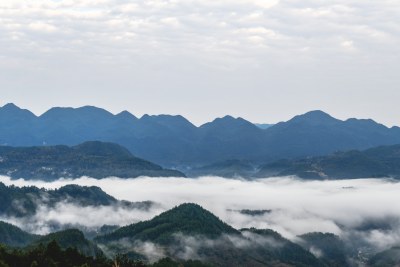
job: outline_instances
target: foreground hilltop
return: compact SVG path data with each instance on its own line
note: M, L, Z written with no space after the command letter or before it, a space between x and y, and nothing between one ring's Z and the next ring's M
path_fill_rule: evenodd
M233 159L255 162L261 164L285 158L294 158L325 155L337 151L356 149L362 150L377 146L400 144L400 127L389 128L371 120L348 119L344 121L336 119L321 111L314 111L297 116L290 120L263 129L244 119L226 116L197 127L182 116L161 115L155 116L146 115L138 118L126 111L115 115L103 109L89 106L78 108L53 108L38 117L28 110L21 109L12 103L0 108L0 144L14 146L69 145L76 145L86 141L96 140L117 143L125 147L136 156L155 162L164 166L186 166L195 167Z
M134 156L126 149L117 144L94 141L90 141L73 147L63 146L17 147L0 146L0 174L9 176L13 178L38 179L45 180L55 180L61 177L68 178L78 178L83 176L87 176L99 179L112 176L123 178L134 178L139 176L162 177L184 177L184 174L178 171L165 169L158 165Z
M34 266L84 266L84 262L93 267L107 267L116 266L115 261L121 266L129 267L162 266L172 267L185 266L234 266L307 267L347 267L364 266L368 267L389 266L397 266L400 262L398 246L376 254L371 253L360 256L360 249L350 242L332 234L326 233L310 233L297 237L294 242L284 238L278 233L272 230L250 228L237 230L222 221L213 214L196 204L186 203L165 212L149 220L122 227L108 234L100 235L92 240L85 237L84 233L76 229L69 229L40 236L28 233L8 223L0 222L0 255L1 266L29 267ZM67 264L79 259L80 263ZM50 259L55 260L54 264L48 263ZM10 247L20 249L11 251ZM40 265L33 265L34 260Z

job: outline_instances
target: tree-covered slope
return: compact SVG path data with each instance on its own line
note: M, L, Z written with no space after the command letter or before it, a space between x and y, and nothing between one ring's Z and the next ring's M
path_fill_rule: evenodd
M192 236L201 235L210 238L216 238L224 234L240 234L239 232L227 224L223 222L217 217L210 212L196 204L186 203L165 212L148 221L144 221L121 228L110 234L96 238L97 242L108 242L127 238L145 241L150 241L162 244L168 244L174 240L174 234L180 234Z
M192 257L215 266L320 266L327 266L310 253L299 246L285 239L275 232L268 230L245 229L241 232L223 222L210 212L195 204L186 203L176 207L155 217L151 220L123 227L108 235L100 236L94 240L99 243L109 251L128 253L135 257L142 252L145 259L149 257L144 249L137 248L144 244L174 259L179 260ZM126 247L121 251L121 246Z
M368 262L369 266L374 267L395 267L400 266L400 247L398 246L397 246L381 252L372 257Z
M89 176L95 178L103 178L111 176L115 176L123 178L132 178L140 176L175 176L182 177L184 175L178 171L164 169L160 166L145 160L135 157L126 149L116 144L93 141L81 144L73 147L61 146L23 147L0 147L0 174L8 175L14 178L53 180L63 177L68 178L76 178L84 176Z
M259 177L278 176L295 175L302 178L331 179L365 178L378 177L387 177L400 178L400 145L394 145L392 146L383 146L361 151L356 150L344 152L337 152L328 156L312 157L295 160L283 160L263 165L257 175Z
M39 236L28 233L13 225L5 222L0 221L0 243L3 244L13 247L22 247L27 245L31 243L35 240L39 238Z
M300 244L302 247L315 254L323 261L332 266L343 267L347 266L351 266L351 258L354 258L356 251L352 248L348 246L337 236L333 234L329 233L325 233L313 232L315 233L310 233L299 236L301 240Z
M85 238L84 234L80 231L76 229L69 229L49 234L41 237L33 241L30 245L32 247L36 246L40 244L47 245L54 241L55 241L59 244L61 248L65 249L70 248L75 248L81 253L87 256L93 256L91 257L99 256L103 254L101 250L93 243Z
M73 204L80 207L91 206L118 206L118 205L145 210L151 207L152 202L134 202L120 201L107 194L98 187L94 186L90 187L74 185L69 185L53 190L48 190L31 186L32 187L25 187L7 186L0 182L0 216L19 217L31 216L35 214L39 207L47 207L51 208L60 202Z

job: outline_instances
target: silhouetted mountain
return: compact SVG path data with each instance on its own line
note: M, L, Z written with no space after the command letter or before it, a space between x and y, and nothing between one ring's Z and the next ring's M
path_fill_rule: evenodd
M88 106L80 108L53 108L38 117L26 110L21 109L12 104L0 108L0 143L12 146L71 145L75 145L87 141L101 141L118 143L131 151L134 155L167 166L175 166L182 167L189 166L196 167L233 159L244 160L260 163L270 162L285 158L293 158L324 155L332 152L354 149L367 149L375 146L400 144L400 127L389 128L370 120L363 120L351 119L344 121L336 119L321 111L313 111L295 117L289 121L276 124L266 129L261 128L241 118L226 116L197 127L181 116L160 115L156 116L145 115L139 119L126 111L114 115L102 109Z
M267 164L262 167L257 175L258 177L279 176L295 175L302 178L323 179L349 179L356 178L385 177L400 178L400 145L393 146L384 146L373 148L363 151L359 151L355 150L346 152L338 152L331 155L319 157L313 157L296 160L283 160Z
M361 120L351 119L344 121L338 120L321 111L313 111L303 115L297 116L287 122L279 123L266 130L266 139L265 148L270 150L275 158L289 158L322 155L341 150L360 149L364 149L376 146L383 145L396 144L400 143L400 130L398 127L388 128L371 120Z
M37 118L34 114L27 110L21 109L13 104L8 104L0 108L0 145L8 145L17 144L23 146L34 144L41 144L37 138L35 132L35 128L37 124Z
M123 178L132 178L140 176L150 176L163 177L174 176L181 177L185 175L177 171L164 169L160 166L133 156L128 150L116 144L99 142L87 142L73 147L61 146L29 147L20 148L8 147L0 147L0 174L8 175L14 178L53 180L63 177L68 178L78 178L84 176L88 176L101 179L106 177L115 176Z
M35 240L39 238L39 236L31 234L30 234L11 224L0 221L0 243L8 246L15 247L22 247L26 246L31 243Z

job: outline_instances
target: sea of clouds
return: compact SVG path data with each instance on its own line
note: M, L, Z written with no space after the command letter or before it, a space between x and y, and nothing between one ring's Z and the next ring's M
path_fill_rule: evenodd
M228 179L217 177L203 177L195 179L181 178L153 178L145 177L132 179L109 178L100 180L84 177L75 180L61 179L54 182L15 180L2 176L0 181L7 185L24 186L36 186L41 188L54 189L69 184L77 184L83 186L99 186L107 193L121 200L138 201L153 201L158 203L148 210L137 210L124 207L79 207L71 203L60 203L53 208L42 207L30 224L15 218L1 218L28 230L44 233L52 228L47 226L54 223L84 226L90 228L100 227L105 224L122 226L151 218L179 204L190 202L199 204L213 213L229 224L238 229L251 227L272 229L292 240L296 240L298 235L310 232L327 232L336 234L346 240L355 240L369 244L380 250L400 243L400 205L400 182L388 179L369 179L313 181L301 180L293 177L261 179L255 180ZM272 211L256 216L244 215L238 211L243 209Z

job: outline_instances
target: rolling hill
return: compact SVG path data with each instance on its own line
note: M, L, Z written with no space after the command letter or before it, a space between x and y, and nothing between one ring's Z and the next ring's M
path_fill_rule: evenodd
M394 145L392 146L382 146L362 151L355 150L344 152L338 152L327 156L313 157L295 160L283 160L267 164L262 166L256 177L280 176L295 175L302 178L309 179L342 179L365 178L375 177L379 178L383 177L400 178L400 145Z
M94 240L107 249L116 253L127 253L135 257L141 254L150 260L151 256L139 247L144 244L148 247L153 247L165 256L180 261L188 258L199 259L214 266L322 266L327 266L306 250L282 237L277 233L270 230L244 229L240 232L223 222L210 212L195 204L187 203L176 207L157 216L151 220L137 223L119 229L112 233L98 237Z
M55 180L62 177L67 178L78 178L83 176L87 176L99 179L112 176L123 178L134 178L140 176L165 177L172 176L182 177L185 175L179 171L164 169L158 165L134 156L126 149L117 144L93 141L71 147L65 146L15 147L0 146L0 174L9 176L16 179L18 178L47 180Z

